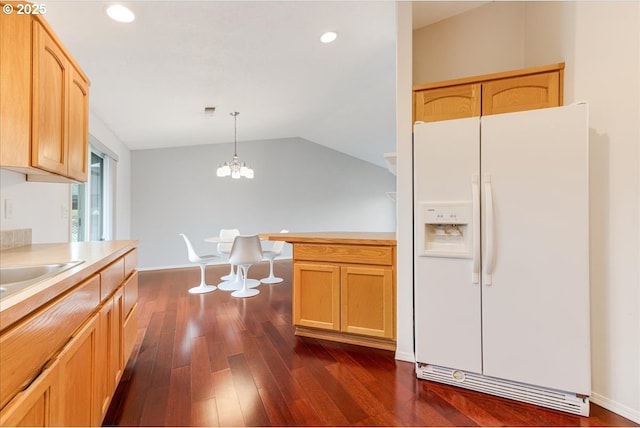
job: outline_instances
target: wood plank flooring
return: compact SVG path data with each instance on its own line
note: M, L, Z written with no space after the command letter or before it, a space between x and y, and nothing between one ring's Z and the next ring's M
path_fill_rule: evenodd
M418 379L415 375L413 364L395 360L393 352L294 336L291 321L291 261L282 259L275 264L276 275L285 278L284 283L259 286L260 295L246 299L232 298L228 292L218 290L204 295L189 295L187 289L199 283L199 268L140 272L139 291L139 326L137 343L103 424L115 426L639 426L592 403L590 418L580 417ZM228 264L207 268L207 281L216 285L220 276L228 273ZM268 263L262 263L251 268L249 276L255 278L268 276Z

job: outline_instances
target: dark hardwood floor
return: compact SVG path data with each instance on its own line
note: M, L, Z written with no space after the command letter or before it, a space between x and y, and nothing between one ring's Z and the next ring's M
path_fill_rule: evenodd
M286 278L283 283L271 285L261 284L259 296L246 299L232 298L228 292L218 290L205 295L189 295L187 289L199 283L199 268L139 273L139 327L137 343L104 422L105 425L134 426L639 426L592 403L589 418L563 413L422 380L416 378L413 364L395 360L393 352L294 336L291 321L291 261L276 261L276 275ZM207 268L208 283L217 283L220 276L228 273L228 264ZM249 276L258 279L268 274L268 263L262 263L251 268Z

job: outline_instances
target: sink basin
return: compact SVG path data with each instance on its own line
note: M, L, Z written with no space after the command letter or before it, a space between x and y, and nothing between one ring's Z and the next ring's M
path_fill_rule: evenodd
M36 283L56 275L62 272L72 268L84 261L71 261L71 262L16 266L8 266L0 267L0 297L5 297L10 294L14 293Z

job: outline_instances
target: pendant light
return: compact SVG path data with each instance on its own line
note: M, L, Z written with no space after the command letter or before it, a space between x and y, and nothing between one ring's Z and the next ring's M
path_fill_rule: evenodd
M225 162L218 167L216 173L217 177L226 177L230 176L234 179L238 179L242 177L250 179L254 178L254 172L252 168L245 163L240 161L236 151L237 141L237 117L240 112L233 112L229 114L234 117L234 153L231 162Z

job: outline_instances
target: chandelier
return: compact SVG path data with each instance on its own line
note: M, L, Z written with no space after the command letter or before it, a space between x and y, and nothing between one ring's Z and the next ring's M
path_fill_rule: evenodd
M233 112L229 114L234 117L234 153L231 162L225 162L218 167L216 173L217 177L226 177L231 176L231 178L236 179L243 177L250 179L254 178L254 172L252 168L245 163L240 161L236 151L237 141L237 116L240 112Z

